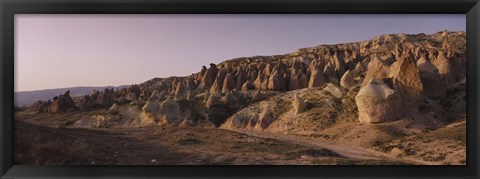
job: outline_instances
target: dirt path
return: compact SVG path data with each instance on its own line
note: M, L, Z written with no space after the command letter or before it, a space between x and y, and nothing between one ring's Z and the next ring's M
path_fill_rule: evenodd
M410 163L414 165L439 165L439 163L426 161L410 158L398 158L390 154L362 148L337 144L329 143L325 141L317 141L300 137L291 136L274 134L268 133L263 133L251 131L235 131L237 132L251 136L270 139L273 139L285 142L316 148L324 148L330 150L348 158L367 160L385 160L400 161Z

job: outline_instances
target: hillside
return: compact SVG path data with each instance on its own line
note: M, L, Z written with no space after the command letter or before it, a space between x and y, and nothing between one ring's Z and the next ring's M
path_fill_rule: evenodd
M454 32L442 31L434 34L391 34L381 35L366 41L332 45L321 45L309 48L303 48L291 53L282 55L244 57L232 59L202 67L200 71L184 77L154 78L143 83L118 89L108 89L73 98L73 91L60 92L51 102L40 101L28 107L27 111L17 113L17 119L35 125L56 128L115 131L157 128L164 130L192 131L187 137L171 131L161 134L185 138L200 135L193 143L201 141L211 144L200 148L207 150L216 150L214 140L225 134L239 133L255 138L248 141L258 141L229 150L248 151L266 142L259 139L269 139L333 152L334 162L322 155L306 156L309 160L295 159L309 164L338 164L341 158L348 158L354 164L366 164L358 160L374 159L376 164L398 163L441 165L447 164L466 165L465 125L466 127L466 32ZM257 157L275 163L284 163L268 157L269 150L267 146L266 153L259 152ZM225 145L235 145L236 141L221 138ZM231 163L250 163L241 158L242 162L226 162ZM205 160L196 164L210 164ZM383 156L383 158L372 158L368 156Z

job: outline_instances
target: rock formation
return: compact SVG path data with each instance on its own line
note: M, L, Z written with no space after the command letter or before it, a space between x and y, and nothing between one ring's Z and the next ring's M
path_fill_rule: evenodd
M420 73L420 77L424 88L424 95L431 98L436 98L436 99L445 97L446 93L446 89L445 86L444 81L440 75L438 70L435 66L430 63L430 61L422 57L417 61L417 65L419 69Z
M182 82L179 82L177 85L175 92L175 100L186 100L188 98L189 90L186 85Z
M324 75L323 74L322 68L318 66L314 65L313 65L311 69L312 69L309 82L308 87L319 87L328 82Z
M306 107L306 103L297 95L295 95L294 98L293 102L292 100L292 105L294 109L294 114L298 114L303 112L304 111Z
M356 85L355 80L354 82L353 76L350 72L350 70L347 70L342 77L340 81L340 85L344 88L348 89Z
M53 102L50 108L50 112L53 113L62 113L77 109L77 108L74 101L73 100L70 95L70 91L68 91L63 94L64 95L60 95L57 97L55 97Z
M177 102L176 102L170 97L163 102L161 104L159 108L159 114L161 115L160 120L161 123L165 124L176 123L180 123L183 118L182 117L181 113L180 108Z
M359 114L359 121L362 123L379 123L397 120L405 114L405 109L400 95L394 90L390 88L387 84L382 81L375 78L372 78L366 85L362 87L358 93L355 98L356 104L358 108Z
M420 77L420 73L418 68L412 58L407 56L403 56L399 61L398 69L393 77L393 83L395 90L401 95L405 105L410 105L415 108L417 106L422 103L423 99L423 85Z
M233 75L231 73L227 73L227 74L224 79L222 89L222 94L227 94L228 92L233 90L236 89L236 85Z

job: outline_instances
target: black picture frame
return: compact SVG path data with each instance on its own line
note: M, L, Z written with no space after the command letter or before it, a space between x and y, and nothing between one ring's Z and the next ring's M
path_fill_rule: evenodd
M0 52L1 56L0 85L0 176L4 178L115 178L123 177L132 178L253 178L261 177L272 178L382 178L390 177L423 178L433 177L444 178L479 178L479 137L478 108L480 100L478 94L479 65L480 19L480 4L478 0L438 0L434 2L423 0L253 0L240 1L228 0L85 0L0 0L1 21L0 36ZM467 166L31 166L13 165L14 67L14 14L158 14L163 14L315 14L466 14L467 32L467 158Z

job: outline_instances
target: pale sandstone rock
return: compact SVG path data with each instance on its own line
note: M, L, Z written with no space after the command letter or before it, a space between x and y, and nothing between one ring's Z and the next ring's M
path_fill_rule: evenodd
M405 115L405 110L402 101L401 97L396 91L392 89L386 84L382 81L374 78L372 78L366 85L362 87L356 96L355 99L359 112L359 121L362 123L379 123L397 120Z

